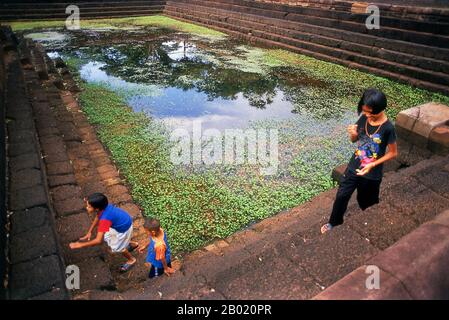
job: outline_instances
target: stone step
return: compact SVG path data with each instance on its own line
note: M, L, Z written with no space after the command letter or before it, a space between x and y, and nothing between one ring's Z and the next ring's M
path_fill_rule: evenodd
M260 15L247 13L240 13L232 11L202 6L201 8L195 6L193 10L200 9L202 13L210 12L215 14L219 14L222 18L233 17L241 19L280 27L313 34L342 40L372 47L378 50L382 49L402 52L411 54L417 56L432 58L438 60L449 60L449 49L445 49L397 40L383 38L368 34L350 31L342 32L338 29L319 26L302 22L298 22L282 19L266 17L262 20ZM178 7L181 5L176 2L170 1L167 4L167 8L174 6ZM190 7L184 4L180 7Z
M42 2L33 2L31 7L29 3L9 2L3 1L5 2L0 3L0 8L11 9L33 10L34 9L65 9L69 5L73 4L77 5L80 9L96 7L125 7L134 6L157 5L164 5L166 1L162 0L151 0L129 1L112 1L91 1L90 2L84 1L66 1L48 2L50 1Z
M287 11L280 11L273 8L269 9L260 9L248 6L241 6L219 2L199 0L178 0L174 1L167 1L167 5L175 3L186 5L201 5L204 7L213 7L235 12L246 13L250 13L265 17L268 17L300 22L353 32L366 33L377 36L387 38L434 46L449 48L449 38L448 36L431 33L426 33L419 30L405 30L383 26L377 30L367 30L364 22L356 22L331 18L327 18L299 13L290 13Z
M145 11L150 9L153 10L164 10L164 4L158 5L150 4L152 5L120 6L93 6L84 8L80 8L80 15L85 15L86 13L97 12L107 12L120 10L127 11ZM0 16L18 14L28 16L26 15L34 14L38 15L39 14L44 15L63 14L67 15L64 8L54 9L56 8L28 8L30 9L16 8L13 9L9 8L4 8L0 7Z
M359 3L354 1L316 0L295 0L292 4L288 5L285 3L279 3L279 0L270 1L260 0L253 1L249 0L212 0L216 2L245 6L251 5L251 6L263 9L272 9L274 7L280 10L301 10L301 8L312 8L319 9L330 12L334 11L355 13L360 11L365 12L366 2ZM421 6L414 4L409 5L409 2L392 6L390 3L381 3L377 0L375 3L379 8L383 16L405 19L413 19L418 21L437 22L449 22L449 9L445 6Z
M320 195L306 205L300 206L302 212L292 221L278 221L267 230L268 221L261 222L255 229L263 235L253 242L245 241L246 258L238 260L235 252L222 252L227 260L234 261L234 265L223 270L217 269L215 277L209 277L203 272L209 283L215 283L214 288L228 298L237 299L269 295L273 298L302 298L317 285L326 287L336 281L379 250L385 249L416 228L421 224L430 220L443 209L449 206L449 200L435 193L418 179L429 174L438 174L438 169L431 173L434 168L442 168L448 159L439 157L435 157L414 168L410 168L401 173L401 180L393 172L385 179L381 194L381 203L361 213L353 198L348 209L346 225L335 229L336 233L331 233L323 237L317 231L331 210L334 193L330 192L326 196ZM291 284L288 290L282 290L271 277L275 278L282 283L283 275L290 275L293 265L303 281L301 284ZM408 198L416 198L419 208L408 206ZM262 277L262 271L257 275L258 269L266 270L268 277ZM350 258L342 258L344 252L351 252ZM304 279L309 279L309 285L304 285ZM270 286L279 290L270 291ZM283 261L278 265L272 261ZM276 266L275 270L268 267L272 265ZM254 282L258 277L262 282ZM327 271L335 268L331 274ZM426 202L431 199L432 205ZM397 201L403 197L405 201ZM435 187L440 185L435 181ZM186 266L185 271L189 272Z
M247 12L248 7L275 12L283 12L284 15L294 14L303 15L311 17L328 18L338 20L349 21L364 24L368 15L362 11L362 13L356 12L350 10L342 11L335 8L332 10L326 7L321 7L301 6L301 2L294 6L282 6L265 3L250 1L227 1L213 0L206 3L210 7L215 7L235 11ZM449 20L445 22L428 22L421 19L418 20L408 19L404 17L392 17L388 16L389 10L381 10L381 26L407 30L433 33L438 34L449 34L448 26ZM196 4L201 3L205 4L205 0L194 0L190 1L180 0L170 0L169 2L174 2Z
M318 59L341 64L364 71L373 73L434 91L445 93L449 92L448 86L441 83L447 83L448 79L447 75L405 65L395 63L385 60L362 55L348 51L334 48L294 39L245 27L202 18L197 16L193 16L174 11L166 10L167 14L190 22L194 21L203 25L217 29L226 33L230 33L245 40L275 47L279 47L299 53L312 56ZM438 83L430 82L434 81Z
M393 50L389 50L373 46L373 39L370 39L371 43L366 45L356 42L360 37L358 33L341 35L341 32L330 30L332 32L326 32L326 30L315 32L304 25L295 26L288 22L276 19L264 19L264 23L259 23L260 19L256 16L233 14L231 13L223 14L212 9L206 9L194 12L197 16L216 21L222 21L231 24L240 25L251 29L262 30L284 36L289 36L295 39L309 41L319 44L348 50L366 55L383 59L401 64L406 64L423 69L449 74L449 62L405 53L401 53ZM192 13L192 11L186 12L183 7L173 6L169 4L166 9L167 12L174 10L180 12ZM445 54L449 57L449 50L445 50ZM426 47L428 52L432 52L429 47ZM328 35L322 36L318 33L323 33ZM309 33L310 31L315 33ZM341 39L342 37L346 40Z
M131 16L142 16L155 15L161 13L163 9L148 9L137 11L133 10L129 11L107 11L109 12L98 11L86 13L82 14L84 18L111 18ZM67 19L68 15L64 13L51 13L47 15L43 14L24 14L19 17L17 15L3 14L0 16L6 21L13 21L18 20L22 21L37 20L62 20Z

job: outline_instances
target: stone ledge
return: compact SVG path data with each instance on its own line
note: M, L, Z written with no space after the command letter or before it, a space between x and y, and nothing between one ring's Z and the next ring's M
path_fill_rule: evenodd
M31 188L43 184L43 182L41 170L32 168L30 169L25 169L18 171L11 175L10 184L10 188L12 192L27 188Z
M435 144L443 143L443 148L446 142L449 143L448 134L445 128L449 122L449 107L445 105L431 102L405 110L399 113L397 117L395 126L399 137L402 138L413 145L423 148L429 148L429 141L433 141L433 149L435 149ZM432 134L435 129L436 131Z
M414 231L404 237L395 244L374 257L363 266L352 272L313 298L318 300L335 299L449 299L449 276L447 272L447 266L449 262L449 239L447 235L449 231L449 210L440 214L433 220L424 224ZM380 289L367 290L365 282L369 274L365 273L367 264L377 266L380 270Z

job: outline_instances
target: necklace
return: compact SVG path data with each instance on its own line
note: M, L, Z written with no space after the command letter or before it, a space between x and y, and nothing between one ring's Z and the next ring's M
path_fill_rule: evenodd
M368 129L368 118L365 123L365 132L368 137L372 139L372 138L380 129L385 122L385 121L381 123L373 134L369 134Z

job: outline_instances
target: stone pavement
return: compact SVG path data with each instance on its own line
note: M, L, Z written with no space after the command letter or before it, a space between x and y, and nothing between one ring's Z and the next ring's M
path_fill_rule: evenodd
M350 202L345 224L324 235L320 234L319 228L328 218L336 191L335 189L319 195L307 203L263 221L224 240L219 241L203 249L192 253L185 258L180 271L170 278L166 276L144 282L138 287L122 293L95 291L90 292L86 298L93 299L310 299L390 246L425 222L430 220L449 207L449 157L434 156L414 166L386 174L381 188L381 202L363 212L358 208L354 197Z

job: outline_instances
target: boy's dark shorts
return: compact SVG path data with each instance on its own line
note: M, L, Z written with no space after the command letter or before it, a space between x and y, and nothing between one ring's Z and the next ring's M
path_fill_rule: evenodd
M149 272L149 278L153 278L164 274L164 268L156 268L152 265ZM171 268L171 262L170 262L166 264L168 265L167 266Z

